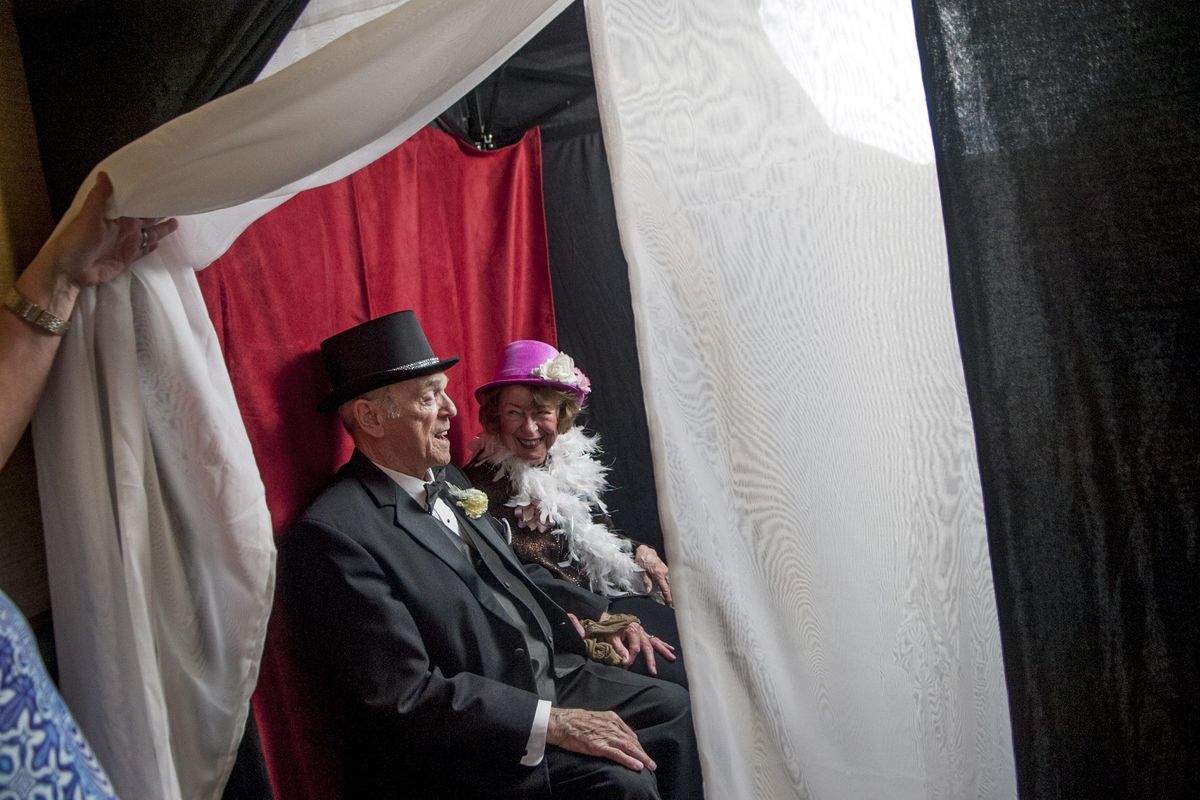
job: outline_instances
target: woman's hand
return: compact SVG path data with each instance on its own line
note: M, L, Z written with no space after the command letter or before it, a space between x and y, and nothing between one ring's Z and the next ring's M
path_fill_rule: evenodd
M615 633L594 635L597 640L607 642L622 659L621 666L627 669L635 662L639 654L645 658L648 673L653 676L657 676L656 654L672 661L676 661L675 647L662 639L648 633L640 623L635 622ZM608 611L601 616L601 622L608 618Z
M23 300L62 320L69 320L81 288L112 279L138 258L155 249L160 239L170 234L177 227L174 219L158 222L152 219L124 218L109 220L105 218L107 201L112 192L112 185L106 173L100 173L76 216L55 232L16 281L15 288ZM32 324L5 310L0 310L0 408L4 409L0 423L0 463L6 462L35 409L62 338L44 325Z
M649 592L656 588L660 590L667 605L673 607L673 601L669 578L669 568L661 559L653 548L647 545L638 545L634 555L634 560L637 565L644 570L643 578L645 582L646 591Z
M26 298L64 319L69 318L81 288L106 282L120 274L131 263L156 249L160 241L178 228L175 219L160 221L148 218L124 217L109 220L105 216L106 204L114 189L107 173L101 172L77 214L47 241L17 282L17 287Z
M58 276L77 287L84 287L108 281L124 270L129 264L156 249L160 240L178 228L175 219L160 221L149 218L122 217L117 219L107 219L104 212L113 189L107 173L101 172L76 217L48 241L35 261L46 261L53 265Z

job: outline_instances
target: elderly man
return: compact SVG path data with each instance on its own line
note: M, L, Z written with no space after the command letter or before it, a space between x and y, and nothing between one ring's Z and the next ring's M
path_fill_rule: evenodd
M456 408L446 393L446 372L458 359L437 359L411 310L372 319L321 343L333 390L319 408L337 411L356 444L356 453L280 543L280 570L287 606L314 655L328 668L350 711L352 742L348 742L344 797L447 797L699 798L702 790L687 692L679 687L586 660L582 640L567 615L529 579L461 472L451 466L448 433Z

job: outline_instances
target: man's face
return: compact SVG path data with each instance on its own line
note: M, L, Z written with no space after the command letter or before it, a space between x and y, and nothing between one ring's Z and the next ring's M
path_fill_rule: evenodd
M384 465L411 476L422 477L427 469L448 464L451 459L449 437L450 421L456 414L456 407L445 391L448 381L444 372L392 384L388 389L391 402L379 402L384 435L379 442L391 462Z

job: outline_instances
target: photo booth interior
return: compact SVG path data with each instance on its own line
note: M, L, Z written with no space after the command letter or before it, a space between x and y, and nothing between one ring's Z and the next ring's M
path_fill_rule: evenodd
M1008 690L985 695L1011 723L1011 757L963 767L941 736L978 735L990 754L1006 745L989 706L967 702L945 718L920 716L944 687L931 677L889 721L920 717L933 731L915 745L929 770L894 796L1074 796L1187 797L1200 776L1195 730L1200 730L1200 554L1198 395L1200 175L1195 119L1200 79L1190 3L1111 3L1073 12L1016 0L980 10L958 0L915 0L911 9L932 138L955 329L969 411L966 431L931 424L913 437L932 452L961 434L974 446L939 490L919 495L937 517L969 491L953 481L977 469L987 545L973 562L940 538L953 563L921 572L903 557L919 544L880 537L927 603L913 606L912 630L952 629L946 640L902 639L886 667L928 677L975 645L954 637L997 624L1004 664L984 663ZM757 62L758 76L732 50L722 72L703 58L780 10L768 1L755 12L704 3L656 19L611 1L570 7L464 96L429 115L433 125L359 175L294 197L276 211L311 220L340 216L361 235L372 221L345 210L368 208L371 183L418 181L423 165L463 160L462 180L506 158L528 191L479 198L501 206L461 212L474 224L544 214L545 259L529 267L517 323L471 322L470 330L554 338L594 379L589 425L601 433L612 461L617 522L675 558L676 520L658 518L705 475L662 474L675 434L656 388L669 363L699 391L671 410L680 421L698 414L710 386L792 365L788 354L842 354L821 323L850 320L877 343L918 341L912 330L874 328L903 316L855 299L892 289L906 299L906 276L877 269L844 290L850 300L802 293L786 274L757 294L756 272L795 265L743 264L719 300L748 307L746 327L790 304L794 316L769 330L779 355L749 363L731 342L718 343L699 361L671 360L701 337L691 319L664 334L646 265L679 256L622 213L646 209L629 189L631 154L647 137L601 137L601 99L608 102L605 132L629 133L623 100L642 89L673 122L742 98L653 94L683 71L712 69L710 80L777 80L806 59ZM791 463L817 486L854 487L839 461L812 462L817 450L777 452L773 429L764 423L737 472L788 522L764 527L730 486L749 536L697 526L696 537L733 543L725 567L744 558L758 565L756 589L804 575L801 588L737 605L721 594L721 566L682 558L696 589L681 617L712 666L700 666L699 736L730 787L758 786L764 796L834 796L879 755L836 723L853 716L843 695L821 682L829 673L872 672L835 649L836 638L869 648L859 630L822 630L813 595L839 585L837 546L787 536L821 500L858 519L862 494L816 499L758 466ZM61 214L96 163L153 128L255 80L307 8L301 2L203 3L166 18L146 0L82 9L78 3L37 1L13 3L52 207ZM242 341L223 315L233 293L290 303L310 299L311 291L253 276L293 238L269 215L227 254L229 272L202 273L201 286L234 383L262 356L250 346L294 327L299 343L333 322L326 307ZM671 288L683 298L705 281L705 258L736 260L739 236L864 247L903 240L907 220L882 214L888 233L834 223L786 238L811 206L840 202L815 191L754 230L715 231L716 253L698 251L692 286L682 270ZM257 708L278 797L319 797L333 779L319 767L299 768L282 706L282 672L273 672L269 635ZM938 404L957 388L890 382L887 358L874 370L833 385L830 406L872 404L859 441L848 435L836 447L852 453L891 444L865 438L871 422L912 401ZM901 204L887 188L857 176L889 154L872 145L814 157L822 180L868 187L853 201L866 210ZM360 270L358 286L376 286L373 270L393 267L313 225L296 260L335 260ZM767 422L822 408L809 397L827 390L781 369L774 385L798 387L777 397L755 397ZM712 128L676 126L678 158L711 156L721 124L741 134L748 121L732 107ZM288 492L292 508L337 460L336 431L328 428L289 446L328 450ZM791 682L739 635L770 617L766 645L798 641ZM316 368L297 351L273 375L275 397L316 381ZM962 572L990 566L995 595L972 606L952 596ZM655 79L649 68L636 85L619 77L689 36L695 46ZM744 685L756 713L746 723L717 696ZM268 430L286 413L265 400L245 427ZM892 597L877 585L844 600L843 611ZM723 175L720 153L707 174L713 194L746 174ZM805 173L765 155L763 180ZM398 236L418 210L401 196L393 217ZM378 311L369 291L346 301L350 315ZM454 339L448 326L434 347L488 355ZM776 120L811 112L799 102L772 108ZM434 308L447 290L432 283L416 291ZM731 732L754 744L751 754L723 746ZM704 440L715 468L726 449L715 436ZM50 548L51 570L79 554ZM413 278L412 252L397 273ZM837 271L835 258L812 269ZM622 12L637 24L617 29Z

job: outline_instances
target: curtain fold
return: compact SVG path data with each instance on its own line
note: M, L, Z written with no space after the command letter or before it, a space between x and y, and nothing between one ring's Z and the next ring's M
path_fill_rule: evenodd
M995 575L1021 794L1030 798L1125 797L1181 798L1194 796L1200 776L1200 457L1200 284L1195 270L1200 257L1200 71L1194 3L1101 2L1066 9L1010 0L979 7L954 0L917 0L914 5L937 155L957 323L974 419Z
M583 2L575 1L472 92L478 100L478 109L465 99L438 117L436 124L466 139L483 128L498 143L514 142L533 126L541 129L546 222L559 344L591 378L593 386L582 423L601 435L605 461L611 464L606 502L618 529L662 552L662 537L650 453L628 281L628 269L620 245L594 87Z
M165 124L108 157L102 164L114 178L113 214L181 217L184 235L171 237L162 249L162 259L167 265L203 268L223 252L250 222L301 190L338 180L392 150L505 60L567 5L569 0L522 0L499 7L479 0L407 0L382 15L345 32L329 44L306 53L320 39L293 46L286 39L281 48L303 56L286 68Z
M34 428L62 692L120 795L132 797L218 797L233 764L255 680L274 578L274 556L261 489L220 356L192 274L143 268L83 295L72 329L55 363Z
M591 0L586 11L621 238L628 264L666 547L671 561L709 797L750 798L1012 798L1015 790L1006 694L970 416L954 330L934 165L909 5L898 2L640 2Z
M480 0L409 0L300 63L169 122L100 163L116 187L109 213L157 216L186 214L177 233L117 281L83 294L34 423L63 693L122 796L156 798L217 797L234 757L258 668L273 584L274 551L263 489L213 329L192 271L214 260L250 222L297 191L340 178L392 149L516 49L566 3L548 0L507 3L502 9ZM354 90L359 105L314 111L311 100ZM89 177L75 202L91 187Z

